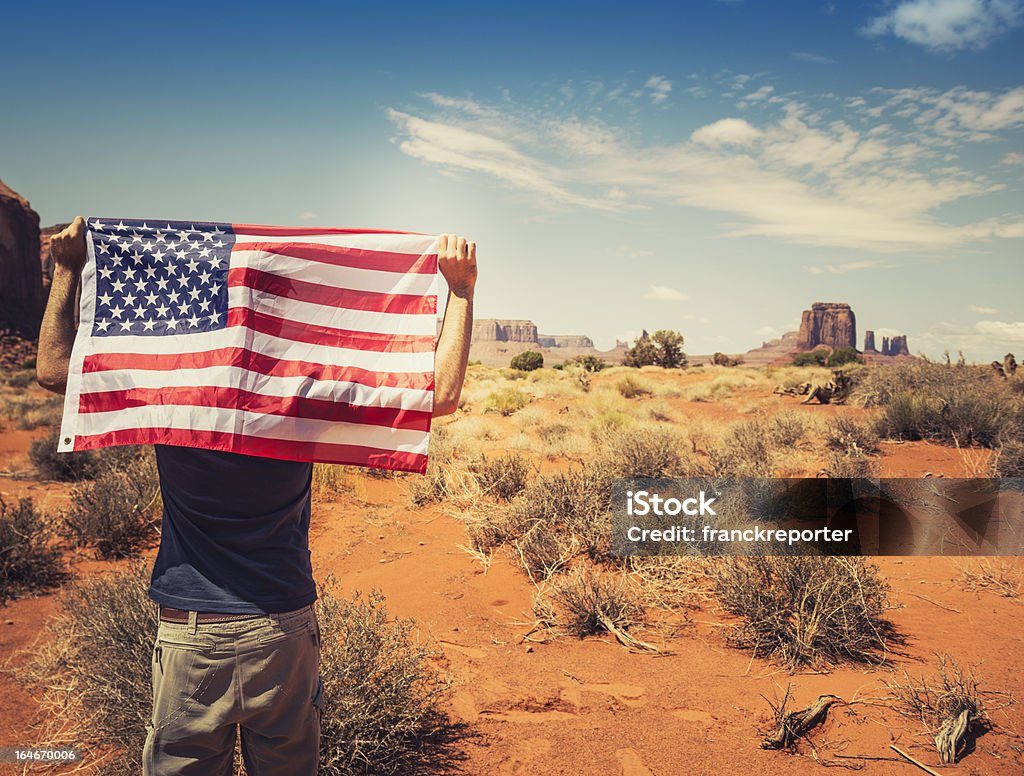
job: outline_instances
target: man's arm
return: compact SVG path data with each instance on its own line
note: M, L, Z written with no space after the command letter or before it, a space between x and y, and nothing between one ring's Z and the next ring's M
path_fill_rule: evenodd
M435 370L433 416L453 414L457 408L467 368L473 320L473 296L477 277L476 254L476 244L455 235L445 235L439 237L438 250L438 268L450 288L444 319L435 355Z
M39 335L36 373L39 384L49 390L63 394L66 390L70 359L75 337L75 307L78 282L87 257L86 242L86 223L80 215L64 230L51 238L50 249L54 264L54 272L47 304L42 321Z

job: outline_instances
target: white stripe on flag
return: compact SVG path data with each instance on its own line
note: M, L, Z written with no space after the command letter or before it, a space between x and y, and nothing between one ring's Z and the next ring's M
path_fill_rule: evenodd
M239 388L283 399L300 396L304 398L350 403L359 406L414 410L430 412L432 407L432 391L383 386L373 387L355 383L313 379L301 376L288 377L268 376L238 367L226 366L204 367L205 368L149 371L134 369L124 369L85 373L82 378L82 394L138 388L151 389L194 386L207 387Z
M231 256L230 267L250 268L280 276L323 285L335 290L340 297L348 290L424 296L435 294L436 274L404 273L340 266L295 257L283 254L246 250L233 250Z
M82 413L78 415L76 433L85 436L97 435L114 431L144 428L159 428L208 431L301 442L318 442L388 449L420 454L427 454L429 434L424 431L396 429L379 426L253 413L242 410L176 405L151 405L97 413Z

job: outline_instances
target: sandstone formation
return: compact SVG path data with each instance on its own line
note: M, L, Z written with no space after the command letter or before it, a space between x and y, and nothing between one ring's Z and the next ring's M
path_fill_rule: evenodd
M909 356L910 354L907 343L907 339L906 335L898 335L891 338L883 337L883 341L881 354L885 356Z
M856 348L856 323L854 314L848 303L829 303L815 302L810 309L803 312L800 328L797 339L797 349L802 350L811 350L820 345L825 345L835 349L849 347Z
M877 353L875 341L875 334L873 330L868 330L865 332L864 351L866 353Z
M31 338L37 335L44 302L40 264L40 242L39 217L26 200L0 181L0 327Z
M44 298L48 295L48 291L53 275L53 262L50 255L49 242L51 237L61 231L69 225L68 223L62 223L42 228L40 231L40 263L42 275L42 282L44 289Z
M611 351L598 351L591 338L583 335L561 335L539 334L537 326L530 320L480 319L474 321L471 346L470 358L490 366L508 366L512 357L523 351L530 350L541 352L548 366L582 355L593 355L613 363L620 362L628 345L619 342Z

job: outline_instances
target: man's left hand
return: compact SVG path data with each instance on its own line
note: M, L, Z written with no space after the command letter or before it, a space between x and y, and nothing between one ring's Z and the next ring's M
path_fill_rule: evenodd
M468 242L465 238L451 234L444 234L439 237L438 246L438 268L448 285L452 293L457 296L467 297L473 293L477 277L476 242Z

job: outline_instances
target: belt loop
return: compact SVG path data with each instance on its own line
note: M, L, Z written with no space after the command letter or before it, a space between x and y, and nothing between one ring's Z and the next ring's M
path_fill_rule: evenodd
M197 632L198 620L198 611L188 611L188 633L191 635L195 635Z

